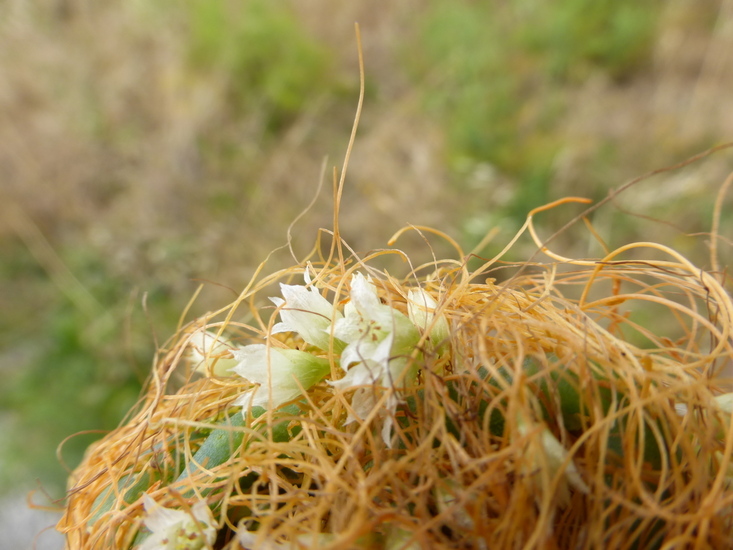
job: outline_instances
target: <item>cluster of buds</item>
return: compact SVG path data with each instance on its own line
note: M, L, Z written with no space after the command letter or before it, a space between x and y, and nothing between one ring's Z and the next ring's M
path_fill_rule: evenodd
M282 297L269 298L277 306L281 321L272 326L271 334L296 333L305 343L304 349L277 348L270 343L236 347L214 333L206 331L195 333L190 340L193 357L199 368L217 375L240 376L257 386L239 397L233 404L242 407L244 415L252 407L275 409L302 396L303 392L332 375L330 356L343 374L340 378L327 380L331 386L343 392L353 391L350 413L345 423L369 417L377 403L375 387L389 392L379 415L384 418L381 438L390 446L394 412L400 400L399 390L414 384L418 374L417 347L432 345L439 352L445 351L450 334L447 319L437 312L438 304L430 294L419 288L409 290L407 296L407 315L380 300L375 284L369 277L357 272L351 278L349 299L340 310L321 294L305 271L305 285L280 284Z

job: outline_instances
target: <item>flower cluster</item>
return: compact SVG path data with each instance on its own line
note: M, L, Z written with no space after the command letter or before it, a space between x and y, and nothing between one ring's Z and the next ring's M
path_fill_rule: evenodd
M384 406L376 413L384 418L382 438L389 446L394 412L400 400L399 390L414 384L417 376L416 349L423 335L427 333L425 341L432 344L440 354L445 351L450 336L446 318L437 312L438 305L431 295L421 289L410 290L407 297L407 315L381 301L373 281L359 272L351 277L349 299L341 311L319 292L306 270L305 285L280 285L282 296L270 298L278 308L281 321L273 326L271 334L296 333L307 345L304 350L276 347L270 344L253 344L237 348L230 345L225 358L222 349L209 344L219 363L206 367L217 373L217 364L257 385L234 402L245 411L251 407L276 408L301 396L303 392L332 374L330 356L344 374L339 378L327 381L331 386L345 392L355 390L351 402L352 411L345 423L368 417L379 401L375 388L387 390ZM215 336L208 333L212 343Z

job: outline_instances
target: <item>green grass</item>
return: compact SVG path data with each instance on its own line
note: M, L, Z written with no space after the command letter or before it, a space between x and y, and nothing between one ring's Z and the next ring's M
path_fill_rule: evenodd
M185 17L189 34L188 48L191 67L202 78L226 74L226 98L234 115L249 117L256 113L261 120L263 137L274 137L286 129L288 124L324 91L331 91L333 87L332 54L313 37L309 36L288 8L265 0L255 0L242 4L225 0L196 0L187 4Z
M449 161L473 164L488 163L517 183L514 199L505 208L502 217L520 222L531 208L552 200L551 185L556 157L565 145L564 124L574 107L569 92L584 81L600 76L621 82L632 80L638 73L648 70L662 6L660 2L567 0L556 3L526 1L507 4L496 2L436 1L431 2L420 27L418 48L410 46L406 54L416 82L430 82L421 93L428 110L436 115L444 127L448 141ZM588 191L592 194L612 182L595 180Z
M105 265L84 254L75 254L72 266L79 273L97 308L87 309L50 288L38 266L31 262L20 261L13 270L13 275L22 279L29 288L45 290L44 296L28 293L26 306L32 314L25 324L3 327L4 340L21 338L25 361L21 368L10 369L10 374L0 388L0 398L4 411L10 414L10 430L3 436L0 457L4 465L0 479L0 488L12 486L20 479L31 480L37 476L50 492L57 492L64 486L67 473L56 460L55 447L67 436L87 430L97 431L71 439L64 445L62 455L70 467L78 463L87 445L100 436L99 431L115 428L136 401L154 351L153 339L140 307L129 308L125 282L112 276ZM170 333L174 327L174 312L169 311L171 299L151 290L149 305L158 328Z

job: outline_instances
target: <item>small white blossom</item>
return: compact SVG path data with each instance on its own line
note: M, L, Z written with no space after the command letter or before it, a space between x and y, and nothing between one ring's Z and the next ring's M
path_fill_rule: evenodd
M215 542L217 534L214 518L207 504L203 501L199 501L191 507L190 514L185 511L167 508L160 505L151 497L146 492L143 496L143 503L146 514L143 520L144 524L152 533L138 546L138 550L210 550Z
M398 310L380 302L374 284L360 273L356 273L352 278L350 298L344 309L345 317L334 322L334 335L347 344L341 356L341 365L344 370L351 370L356 365L365 364L369 373L364 383L375 383L387 374L397 374L388 372L394 357L410 353L419 339L419 334L410 320ZM390 379L396 380L397 376Z
M409 289L407 301L408 315L411 320L418 328L422 332L428 332L431 342L439 350L443 349L447 344L450 336L449 325L444 315L440 315L436 317L437 302L433 299L431 295L421 288Z
M344 317L334 322L334 336L347 344L341 355L341 366L347 373L342 379L332 382L333 386L343 390L358 387L351 402L355 415L347 417L347 423L359 418L366 418L375 404L373 389L362 387L373 385L387 388L390 392L384 409L387 413L382 432L383 440L389 445L394 412L399 400L395 394L396 384L409 385L415 377L415 372L404 372L410 365L409 355L419 340L419 333L413 324L404 314L380 301L373 283L361 274L356 272L351 281L350 301L344 307Z
M246 410L251 406L258 406L266 408L277 408L282 404L295 399L301 395L301 388L308 389L330 373L330 365L327 359L317 357L307 352L298 350L274 348L261 344L253 344L231 351L238 363L233 369L235 373L260 386L235 400L234 405L241 406Z
M217 376L232 376L230 371L237 363L230 352L234 347L223 335L217 338L217 334L213 332L201 329L191 334L188 341L189 349L189 356L194 365L195 370L204 374L212 373Z
M272 333L295 332L301 336L304 341L323 350L328 350L330 342L330 327L333 321L341 318L342 314L325 298L321 295L315 286L286 285L281 283L280 287L283 298L271 297L270 300L278 307L282 321L273 326ZM307 270L304 275L306 284L311 284Z

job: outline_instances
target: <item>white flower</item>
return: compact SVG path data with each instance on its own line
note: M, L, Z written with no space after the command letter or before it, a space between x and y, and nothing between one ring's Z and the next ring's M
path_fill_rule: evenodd
M188 344L190 348L189 353L190 360L194 363L196 371L205 374L211 373L217 376L231 376L230 370L238 363L230 353L233 347L225 337L221 336L218 338L214 332L201 329L193 333L189 338Z
M344 317L334 322L334 336L348 345L342 352L340 364L347 373L342 379L332 382L333 386L344 390L355 387L359 388L353 397L352 406L356 416L348 416L347 423L359 418L366 418L373 408L375 399L372 389L362 387L372 385L390 389L385 408L388 413L382 432L383 440L389 445L391 427L393 423L392 414L396 408L398 401L394 391L398 385L408 385L413 382L416 372L404 372L410 364L409 356L419 340L419 334L412 322L402 313L380 301L373 283L361 274L356 272L351 280L350 302L344 307Z
M372 374L366 375L365 383L375 383L385 375L390 368L393 358L401 354L409 354L419 339L419 335L414 326L404 314L380 302L374 284L360 273L356 273L352 279L350 297L350 302L345 305L345 317L334 322L334 336L348 344L341 355L341 366L346 370L354 369L353 365L366 364L367 370Z
M307 352L297 350L273 348L262 344L253 344L231 351L238 363L232 370L249 381L260 385L237 399L233 405L241 406L246 410L251 406L258 406L266 408L275 408L300 396L302 388L306 390L318 382L330 372L330 365L327 359L317 357Z
M284 332L296 332L302 337L304 341L323 350L328 350L330 341L330 327L333 321L342 317L342 316L327 299L323 297L315 286L308 287L297 285L288 285L280 283L281 291L284 298L274 297L269 298L278 308L282 321L274 325L272 330L273 334ZM306 284L310 284L310 278L307 270L304 275Z
M436 310L438 305L431 295L421 288L409 289L407 301L408 316L421 332L428 332L431 343L440 351L445 348L449 340L450 334L448 323L444 315L441 315L436 318Z
M138 550L196 550L211 549L216 539L217 533L214 518L207 504L203 501L199 501L191 507L191 513L161 506L145 492L143 496L143 502L146 514L143 520L144 524L152 533L138 546Z

